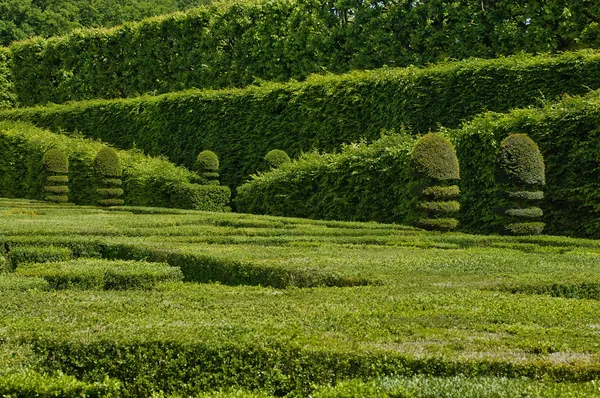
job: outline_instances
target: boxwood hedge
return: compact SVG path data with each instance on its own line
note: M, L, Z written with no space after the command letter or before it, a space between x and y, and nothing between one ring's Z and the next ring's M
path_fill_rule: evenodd
M425 68L383 68L375 71L355 72L341 76L315 76L303 83L269 84L242 90L194 91L125 100L80 102L66 105L10 110L0 112L0 118L27 120L57 132L61 130L80 132L89 138L98 138L124 149L137 147L152 155L165 155L173 162L192 168L199 152L208 148L220 154L221 183L233 187L239 185L262 166L264 154L275 147L284 150L293 158L314 148L326 151L338 150L341 143L355 142L361 139L373 140L380 137L382 129L397 129L402 125L417 133L425 133L440 126L459 127L462 121L486 110L499 111L541 103L559 97L562 93L579 94L600 87L600 52L581 51L557 56L517 56L492 60L470 60L436 65Z
M283 81L290 79L302 79L312 73L327 71L336 73L389 66L421 65L448 59L461 59L474 56L487 58L524 52L536 53L562 51L600 46L600 30L596 16L600 14L600 4L590 1L566 2L562 0L461 1L459 7L454 0L432 0L416 2L411 0L383 1L312 0L292 1L238 1L220 2L185 13L177 13L111 29L81 30L64 37L45 39L38 38L16 43L11 46L15 89L22 104L28 105L96 98L136 97L140 93L161 93L189 88L217 88L247 85L257 79Z
M42 188L43 181L40 177L44 153L50 148L63 151L69 157L69 200L78 204L93 204L96 197L95 186L94 159L99 150L104 147L102 143L53 133L22 123L0 122L0 196L7 197L38 198ZM203 181L198 175L159 158L152 158L135 151L117 151L123 169L123 188L125 192L124 199L126 204L147 206L178 207L217 211L227 210L230 193L229 188L196 184Z

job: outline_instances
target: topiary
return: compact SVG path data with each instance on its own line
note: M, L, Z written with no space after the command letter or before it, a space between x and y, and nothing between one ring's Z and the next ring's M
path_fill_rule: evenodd
M460 188L456 185L448 185L460 178L459 165L455 150L450 142L439 134L428 134L419 139L413 151L411 160L418 199L415 206L416 215L413 224L418 227L430 230L447 231L457 228L458 222L455 218L448 217L460 210L460 203L454 199L460 195Z
M45 152L42 159L43 167L43 177L44 181L43 190L43 198L47 201L61 203L68 202L68 195L69 189L67 185L69 181L68 175L69 167L68 158L65 153L58 149L54 148Z
M125 204L121 198L124 193L122 187L122 181L120 177L122 176L122 168L117 154L115 150L108 147L104 147L99 151L94 160L94 169L96 177L96 192L98 196L97 203L101 206L116 206Z
M512 134L501 141L498 151L496 173L496 179L501 195L506 199L507 205L502 211L505 217L504 232L513 235L536 235L542 232L545 224L537 220L543 216L543 210L534 204L544 198L543 192L539 190L545 183L545 167L543 157L536 143L525 134Z
M292 162L290 158L285 151L278 149L273 149L266 154L264 158L269 167L274 168L278 168L283 164Z
M218 185L220 183L218 181L219 175L218 171L219 167L219 160L217 155L213 152L209 150L204 150L198 154L195 164L196 171L206 178L210 184Z

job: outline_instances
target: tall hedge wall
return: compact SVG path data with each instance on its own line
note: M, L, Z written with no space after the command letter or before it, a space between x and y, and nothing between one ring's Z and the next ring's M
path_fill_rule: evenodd
M575 94L587 92L591 88L600 88L600 52L586 50L557 56L520 56L491 60L470 60L437 65L426 68L384 68L368 72L355 72L339 76L316 76L303 83L272 84L240 90L194 91L124 100L99 100L55 106L0 111L0 118L26 120L55 131L78 131L91 138L98 138L124 149L137 147L152 155L164 155L174 162L192 168L199 152L206 149L214 151L221 160L221 182L231 187L238 186L260 167L265 153L272 148L282 149L292 157L315 148L328 151L337 150L341 143L380 138L381 130L397 128L402 125L415 132L426 132L439 126L458 127L463 120L486 110L502 111L548 101L564 93Z
M16 95L14 91L14 84L11 67L11 53L8 49L0 48L0 109L13 107L15 105Z
M494 178L498 147L503 138L513 133L526 133L538 144L546 163L546 185L543 205L545 233L600 238L600 90L585 97L568 97L558 103L548 105L540 109L519 109L506 114L487 113L458 129L442 130L454 141L460 164L461 173L460 188L461 192L460 229L469 232L484 233L497 232L502 228L503 214L499 211L503 206L503 198L499 196ZM252 181L238 188L237 204L240 211L288 216L348 220L367 220L404 222L409 215L411 203L408 155L414 142L412 138L401 135L387 137L370 145L347 146L340 154L311 154L281 168L253 177Z
M82 99L131 97L144 93L161 93L189 88L216 88L245 86L257 79L283 81L290 79L303 79L310 74L326 71L337 73L388 66L420 65L443 60L476 57L488 58L522 52L536 53L600 47L600 2L589 0L506 0L432 0L416 2L412 0L374 1L352 0L302 0L256 1L239 0L202 7L187 13L177 13L109 30L83 30L60 38L26 40L12 45L15 86L19 101L25 106Z
M78 204L95 204L96 194L95 176L93 166L94 159L99 150L105 146L101 143L90 140L59 135L22 123L0 122L0 197L12 197L39 198L44 179L40 177L43 166L43 155L49 148L57 148L69 156L69 201ZM162 159L151 158L137 152L117 151L123 167L123 187L125 191L124 200L129 205L190 208L205 210L222 211L227 209L230 193L227 187L191 184L200 180L199 176Z

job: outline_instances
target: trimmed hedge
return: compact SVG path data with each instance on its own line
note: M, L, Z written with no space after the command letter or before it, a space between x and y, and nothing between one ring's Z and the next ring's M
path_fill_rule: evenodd
M42 263L62 261L70 260L72 258L73 254L72 250L66 247L44 246L15 246L9 253L9 259L13 269L18 267L21 263Z
M593 237L600 237L600 183L597 172L600 167L600 98L600 91L584 97L567 97L562 101L537 109L519 109L506 114L487 113L458 129L442 129L455 144L461 169L461 210L458 214L461 230L476 233L492 233L502 229L504 216L498 210L504 207L507 196L498 194L495 166L499 144L505 137L515 132L526 133L537 142L546 163L545 215L541 222L528 222L517 228L519 234L531 234L541 230L545 221L548 234ZM406 193L410 178L407 156L415 142L409 137L401 135L386 137L370 145L360 144L347 146L340 154L308 154L290 164L253 178L250 182L239 187L236 202L239 210L253 213L344 220L370 220L388 222L402 222L410 213L411 199Z
M523 52L537 53L562 51L600 46L600 30L596 16L600 14L600 5L592 1L572 2L549 0L542 4L537 0L510 0L501 2L468 0L460 3L448 0L378 2L302 0L298 1L245 1L221 2L184 13L177 13L115 28L77 31L67 36L48 39L36 38L12 44L15 89L22 104L28 105L97 98L135 97L141 93L161 93L189 88L217 88L248 85L257 79L281 81L304 78L310 74L326 71L336 73L389 66L421 65L448 59L475 57L489 58Z
M0 48L0 109L5 108L10 108L16 105L16 95L14 92L14 84L11 67L11 53L8 49Z
M1 111L0 118L27 120L56 132L63 130L80 132L89 138L99 138L120 148L140 148L150 155L164 155L174 162L192 168L199 152L207 148L224 155L221 160L221 183L234 188L246 181L249 175L260 169L265 152L275 147L285 150L292 158L316 148L323 151L338 150L341 143L378 139L383 129L396 129L403 125L414 133L426 133L440 125L457 128L463 120L486 110L503 111L558 98L562 93L577 94L600 87L600 52L580 51L555 57L523 55L492 60L472 60L436 65L422 69L416 68L397 69L387 68L366 72L356 72L341 76L315 76L304 83L268 84L243 90L195 91L126 100L81 102L66 105Z
M209 150L204 150L198 154L194 167L195 166L196 171L206 179L209 184L219 185L218 179L220 174L218 173L219 167L219 160L217 155L213 152Z
M43 166L42 177L44 179L43 194L43 198L47 201L61 203L68 202L68 195L69 189L67 185L68 181L68 167L68 157L60 150L53 148L45 152L42 159Z
M20 275L39 278L44 278L52 289L64 289L68 288L85 289L121 290L134 289L151 289L159 282L180 281L184 278L179 268L172 267L165 263L150 263L142 261L114 261L98 259L79 259L62 262L52 262L40 264L36 263L29 263L17 268L16 273Z
M93 165L95 156L104 145L100 142L54 134L27 124L21 123L1 122L0 127L0 196L11 197L37 198L42 182L39 177L39 172L42 168L42 158L48 147L63 150L69 156L70 200L78 204L95 204L96 192L96 178ZM117 151L119 158L123 165L123 178L122 187L125 191L124 199L127 204L145 206L176 207L217 211L224 211L228 209L230 190L226 187L193 184L191 181L203 181L198 175L176 166L163 159L147 157L135 151Z
M120 206L124 204L124 200L120 198L125 193L121 187L122 183L121 177L123 173L121 163L115 150L108 147L103 147L98 153L94 159L94 170L97 182L97 187L96 192L98 196L97 204L101 206Z
M278 149L273 149L266 154L264 158L265 162L267 163L268 167L273 168L280 167L282 164L291 162L290 158L285 151Z

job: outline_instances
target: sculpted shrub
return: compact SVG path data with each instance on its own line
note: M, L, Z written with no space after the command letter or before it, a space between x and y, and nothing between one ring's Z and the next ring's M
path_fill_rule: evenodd
M97 189L96 190L98 197L97 205L104 206L114 206L123 205L124 202L122 198L124 192L122 188L122 182L121 178L122 174L122 168L118 157L113 148L104 147L99 151L94 160L94 169L96 176Z
M270 151L265 155L264 159L270 168L278 168L283 164L291 162L291 159L285 151L279 149L275 149Z
M201 175L205 177L209 184L216 185L220 184L218 180L219 176L218 169L219 171L219 160L217 155L213 152L209 150L204 150L198 154L195 164L195 168Z
M69 189L67 185L69 181L68 173L69 171L69 164L67 155L58 149L50 149L43 155L43 171L44 177L43 196L44 200L52 202L61 203L68 202L68 197Z
M513 235L536 235L542 232L545 224L539 221L543 214L542 208L536 207L536 203L543 199L544 195L540 188L545 185L545 164L541 153L536 143L527 134L511 134L500 143L496 172L496 177L501 193L510 204L510 208L503 210L505 217L504 232Z
M418 141L413 151L411 162L416 182L416 188L418 199L415 209L417 216L414 222L416 226L430 230L440 230L445 231L455 229L459 222L451 216L460 210L460 204L456 199L460 193L459 186L452 184L460 178L458 161L455 150L450 142L440 134L427 134Z

